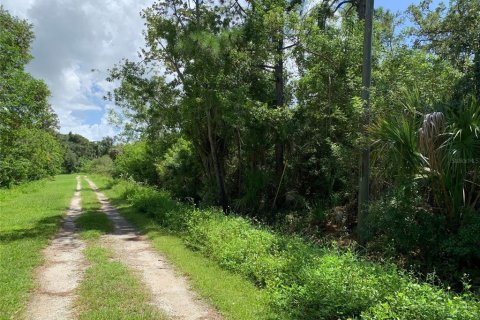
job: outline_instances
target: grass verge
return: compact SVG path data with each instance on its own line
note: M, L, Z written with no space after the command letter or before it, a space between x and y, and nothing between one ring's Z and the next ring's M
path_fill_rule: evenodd
M0 190L0 319L8 319L17 317L22 311L28 298L29 291L33 286L33 269L42 263L41 249L45 247L51 237L57 230L62 217L68 207L70 199L73 195L76 186L75 175L61 175L52 180L45 180L28 183L12 189Z
M94 191L89 186L87 182L82 178L82 215L77 219L76 223L80 230L80 234L83 240L92 241L98 239L102 235L113 231L113 224L104 213L100 211L101 206Z
M181 238L168 232L153 220L147 217L121 199L121 195L114 189L110 189L111 179L100 176L93 176L92 178L100 189L110 198L121 214L148 236L155 248L166 256L176 269L189 278L190 282L195 290L212 305L216 307L226 319L244 320L251 319L268 319L273 317L270 307L268 293L264 290L260 289L243 277L222 268L216 263L200 254L187 248Z
M145 320L152 319L167 319L164 315L158 312L152 305L148 304L149 298L141 283L131 272L126 266L117 261L112 260L109 251L97 245L90 243L85 252L87 259L91 264L79 288L79 297L77 303L79 309L80 319L141 319Z

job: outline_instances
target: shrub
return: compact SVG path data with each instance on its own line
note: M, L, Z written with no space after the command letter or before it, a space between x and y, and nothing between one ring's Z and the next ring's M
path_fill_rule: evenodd
M86 161L83 165L83 166L82 170L86 172L104 175L108 175L112 174L113 170L113 162L109 155L103 155L105 156L88 161Z
M387 296L383 302L374 305L367 310L362 314L362 318L368 320L407 319L430 320L442 320L446 319L457 320L475 320L480 318L480 305L478 301L474 300L467 296L462 297L450 294L433 286L410 281L406 283L402 291L398 292L394 295Z
M372 203L365 225L364 233L369 250L384 257L393 258L424 273L435 271L440 278L456 287L461 288L459 280L463 273L468 273L477 278L479 273L477 266L480 262L480 252L478 248L480 244L480 216L477 212L470 210L464 210L459 219L457 228L451 227L445 216L437 214L423 204L422 200L413 187L403 187L397 189L382 200Z
M282 239L278 236L266 230L252 228L251 224L245 219L240 217L225 217L221 212L214 209L210 209L210 213L204 217L198 218L205 211L197 211L197 218L189 220L186 242L192 247L215 259L222 267L239 272L253 280L257 285L264 286L276 276L285 271L287 259L285 259L285 251L282 247Z
M136 181L154 183L157 181L157 177L154 165L155 161L147 149L147 143L144 141L141 141L123 146L120 152L116 157L114 163L114 176L130 177Z
M126 198L140 211L153 217L163 226L171 230L180 231L188 246L211 258L225 268L240 273L270 292L271 300L275 307L289 314L291 319L334 319L360 317L367 319L473 319L479 315L480 303L472 297L452 294L432 285L418 282L410 276L399 271L392 265L370 262L358 257L352 250L342 251L334 247L318 248L298 238L275 233L244 218L236 216L226 216L216 208L200 210L192 206L181 205L171 199L167 192L144 186L131 182L121 182L119 187Z
M59 142L51 133L38 129L28 129L24 128L15 132L15 138L13 143L6 148L2 149L0 153L0 186L9 186L31 180L36 180L60 173L60 169L63 161L63 151Z
M434 251L438 249L438 245L446 233L446 222L443 216L434 215L430 209L424 207L423 202L421 198L416 191L415 186L408 185L398 188L381 200L376 202L372 203L363 232L366 240L370 242L369 245L372 249L380 248L381 252L386 247L392 248L392 255L400 254L405 255L415 254L418 258L420 254L424 259L426 255L431 255Z
M159 224L168 229L174 231L182 231L186 229L188 218L192 210L187 206L174 201L169 193L163 190L158 190L153 187L139 184L131 180L129 181L124 181L116 185L116 187L120 194L131 203L136 209L150 217L155 219Z
M198 191L200 185L200 170L193 151L191 143L183 138L178 138L165 153L160 161L157 162L156 167L160 186L168 190L176 197L181 199L192 198L196 200L199 198Z

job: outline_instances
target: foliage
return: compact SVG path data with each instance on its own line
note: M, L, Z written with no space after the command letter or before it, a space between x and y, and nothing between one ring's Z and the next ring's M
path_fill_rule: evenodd
M26 181L39 179L60 173L63 159L63 151L60 144L52 134L39 129L25 129L16 130L13 137L14 141L9 147L7 154L0 157L0 186L9 186Z
M25 183L19 186L15 186L10 189L0 189L0 196L0 319L9 319L17 317L21 314L29 299L29 294L34 287L32 273L42 262L42 250L48 243L56 231L75 189L75 177L70 175L56 176L54 180L48 179Z
M441 265L443 279L453 280L448 274L455 274L458 289L460 280L453 268L466 260L469 271L476 258L471 248L477 239L464 240L466 218L475 220L479 210L478 135L480 60L478 25L480 9L476 1L455 0L432 9L431 1L423 1L402 15L380 8L375 9L370 113L365 114L361 97L361 73L363 38L364 1L319 1L309 4L303 1L257 0L241 3L236 0L191 2L180 0L169 0L153 4L142 12L145 23L145 49L141 51L142 62L123 61L112 69L108 80L119 83L108 97L122 108L115 118L124 128L124 134L133 140L131 156L120 156L117 173L168 191L176 198L206 207L220 205L225 213L234 210L246 216L274 225L289 220L303 225L284 228L329 237L340 228L350 242L362 232L370 233L368 246L376 255L397 256L414 263L415 270L430 271ZM371 198L373 202L370 230L356 230L358 159L365 146L372 149ZM320 204L321 215L316 218L308 211ZM450 242L448 246L441 241L439 232L445 232ZM341 211L343 223L336 223L336 213ZM451 248L448 254L439 254L446 247Z
M298 238L280 235L260 226L256 226L244 218L224 215L217 209L200 210L193 207L173 202L165 192L158 192L150 188L130 182L123 181L114 186L115 192L124 195L134 207L141 211L146 211L165 227L181 232L187 244L215 261L225 268L242 274L270 292L273 306L285 312L293 319L333 319L363 316L368 319L385 319L392 315L405 316L410 318L431 319L451 318L456 319L474 319L480 313L480 302L468 295L455 295L431 284L420 283L409 275L404 274L392 265L373 263L360 258L351 250L339 250L335 246L318 248Z
M193 151L193 147L191 143L183 138L179 138L167 149L160 160L155 163L158 176L158 184L163 188L167 189L176 197L183 199L198 199L200 180L200 175L201 169L198 165L197 160Z
M113 162L113 161L110 156L106 155L103 156L89 161L83 164L82 169L82 171L90 173L100 174L107 175L111 175L114 169Z
M57 125L57 118L48 102L49 90L44 82L34 78L24 70L25 65L31 60L30 47L33 37L32 26L26 21L12 16L0 5L0 187L9 186L30 180L39 179L59 173L63 151L53 134L53 132Z
M149 182L153 183L158 180L155 165L155 161L147 148L147 141L140 141L133 144L126 145L121 148L119 153L114 161L114 176L130 177L136 181L143 182Z
M62 144L65 150L65 154L63 166L66 173L79 172L82 168L86 166L88 167L93 159L100 158L106 155L113 156L112 152L114 151L113 143L113 139L109 137L105 137L101 141L93 142L78 134L71 133L65 134L57 134L58 138ZM104 157L103 163L107 161Z

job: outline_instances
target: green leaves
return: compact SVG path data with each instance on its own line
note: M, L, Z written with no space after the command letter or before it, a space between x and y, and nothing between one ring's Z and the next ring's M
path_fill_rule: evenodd
M60 173L60 169L63 162L63 150L56 137L49 133L39 129L24 129L16 130L13 136L13 143L7 146L2 146L1 151L6 153L0 154L0 186L9 186L30 180L35 180Z

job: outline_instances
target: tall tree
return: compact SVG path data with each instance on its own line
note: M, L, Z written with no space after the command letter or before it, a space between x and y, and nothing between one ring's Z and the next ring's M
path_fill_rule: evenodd
M30 52L30 46L34 36L31 25L26 21L12 16L0 6L0 168L0 185L7 185L20 182L25 179L34 179L56 171L57 167L56 157L60 149L57 141L51 136L57 125L57 118L48 102L49 90L44 82L34 78L24 70L25 65L32 59ZM48 159L50 155L52 160L52 171L42 169L43 164L39 167L38 176L30 173L28 168L37 161ZM42 136L46 143L36 145L35 140ZM25 143L19 144L20 139ZM49 146L51 154L48 156Z
M414 38L414 45L418 48L422 48L434 53L447 60L459 70L465 74L465 78L460 84L462 91L474 93L479 100L480 98L480 19L478 18L480 14L480 1L458 0L451 1L448 7L442 3L435 8L431 8L432 0L424 0L417 6L413 5L409 7L410 16L416 26L411 30L411 34Z

